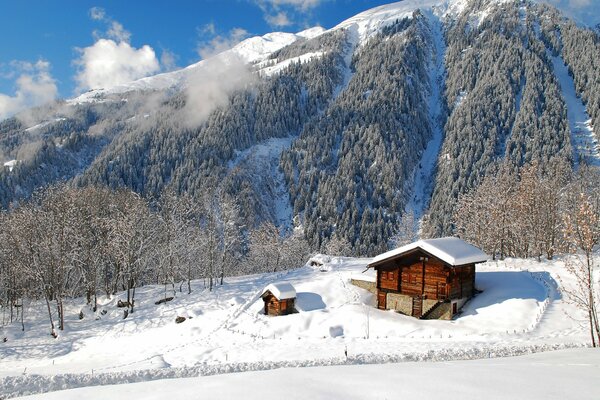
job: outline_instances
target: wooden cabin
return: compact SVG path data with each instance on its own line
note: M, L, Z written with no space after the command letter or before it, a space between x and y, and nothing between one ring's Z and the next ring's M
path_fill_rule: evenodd
M421 240L377 256L367 267L376 269L377 304L379 309L388 310L395 310L404 314L423 319L450 319L457 313L467 300L475 294L475 264L487 261L488 256L476 247L456 237L445 237L447 238Z
M277 316L290 314L295 312L295 306L296 292L294 287L289 283L274 283L267 286L263 291L261 297L264 302L264 314L267 315Z

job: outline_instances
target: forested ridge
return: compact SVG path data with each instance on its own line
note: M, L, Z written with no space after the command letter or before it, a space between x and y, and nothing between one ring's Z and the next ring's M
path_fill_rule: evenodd
M423 212L422 235L432 237L459 233L464 227L456 222L461 197L473 194L482 183L497 178L499 171L510 171L511 176L519 177L523 168L535 165L547 172L559 164L568 171L576 161L565 101L550 58L557 55L566 63L594 127L600 122L600 39L597 31L578 26L549 6L520 1L497 4L493 1L471 1L459 14L440 17L436 13L416 11L409 17L402 16L358 43L354 26L332 30L314 38L299 40L249 67L254 70L295 59L275 74L260 74L228 94L227 100L198 124L189 124L185 118L192 101L184 89L134 91L123 94L106 94L92 103L59 102L31 110L0 122L0 157L3 162L16 160L15 166L0 168L0 202L5 210L18 209L37 189L63 182L69 187L133 191L150 205L167 192L201 201L226 196L234 203L242 242L267 222L276 225L282 235L302 232L310 250L343 249L349 255L372 255L388 248L408 217L406 207L415 190L414 177L437 123L444 135L433 176L433 193ZM436 25L441 27L445 44L444 76L432 77ZM435 84L442 94L441 119L431 118L431 94ZM299 60L304 54L315 54L309 59Z

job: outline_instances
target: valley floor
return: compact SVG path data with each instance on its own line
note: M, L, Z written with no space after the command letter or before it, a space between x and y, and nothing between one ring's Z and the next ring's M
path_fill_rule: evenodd
M467 303L458 317L451 321L426 321L374 308L375 297L367 291L350 284L350 278L374 279L372 271L363 272L369 259L324 258L327 262L321 267L306 267L286 272L232 278L212 292L205 289L202 281L194 282L192 294L177 292L173 301L158 306L153 303L164 296L164 286L147 286L137 290L137 310L125 320L116 303L119 296L103 300L97 314L92 313L82 299L71 302L67 309L67 329L56 339L50 338L47 320L40 305L30 305L26 314L26 331L22 333L18 324L3 327L1 332L9 341L0 344L0 393L6 397L103 384L108 385L171 378L181 378L270 369L263 378L268 382L281 381L280 391L286 390L285 382L293 381L292 376L318 377L321 369L288 369L284 367L329 366L340 371L349 371L338 378L354 382L354 375L378 376L379 370L396 375L395 371L406 375L406 382L416 381L414 387L431 386L433 394L445 386L429 385L425 379L430 370L446 383L464 367L459 362L446 377L446 361L504 357L544 351L588 346L588 332L585 317L565 300L560 287L573 285L561 260L542 262L512 259L500 262L488 262L477 267L477 287L483 292ZM263 288L274 280L293 283L298 293L297 313L283 317L269 317L262 314L263 305L260 295ZM497 372L502 378L513 360L469 361L467 370L479 375L479 362L490 367L490 376ZM210 378L200 385L234 384L237 380L255 381L260 386L260 373L255 380L253 373ZM566 351L575 359L581 355L594 365L591 371L598 372L598 359L594 350ZM324 396L339 385L326 385L324 376L320 385L301 393L312 396L321 388ZM534 361L515 362L518 366L512 374L516 377ZM544 370L543 354L538 368L529 374L534 382ZM574 381L578 370L555 368L549 376L572 372ZM375 364L405 362L399 365L352 367L344 364ZM561 353L549 353L547 361L553 365L559 362ZM442 361L409 367L411 361ZM175 324L176 316L187 316L186 322ZM113 387L120 398L128 389ZM399 389L400 380L385 387ZM181 397L189 385L180 383ZM154 383L143 388L154 394ZM345 396L345 392L332 392L330 396ZM81 321L78 317L80 310L86 314ZM235 388L230 397L235 399Z

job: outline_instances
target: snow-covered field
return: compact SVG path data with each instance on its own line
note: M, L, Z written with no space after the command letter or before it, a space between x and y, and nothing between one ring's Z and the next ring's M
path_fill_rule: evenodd
M125 319L116 302L124 294L103 300L96 316L85 305L83 299L71 302L67 308L66 330L56 339L51 338L43 306L26 304L26 331L22 334L19 323L2 329L8 341L0 344L0 386L4 395L16 395L92 385L120 383L289 367L325 365L387 363L406 361L442 361L510 356L540 351L585 346L589 340L584 316L563 298L558 284L571 285L561 260L542 262L512 259L479 265L477 269L477 287L484 291L462 308L464 312L452 321L426 321L374 308L375 300L371 293L350 284L351 277L372 275L371 271L362 274L369 259L333 258L321 268L306 266L296 270L228 279L212 293L205 289L201 281L194 282L193 294L179 293L173 301L158 306L153 303L164 296L162 286L149 286L137 289L136 312ZM275 281L291 282L296 288L298 313L282 317L269 317L262 314L263 304L259 296L266 285ZM175 324L176 316L189 317L184 323ZM82 309L85 315L81 321L77 315Z
M597 399L600 393L597 383L597 378L600 371L600 352L590 349L579 349L537 354L511 358L429 363L406 363L375 365L357 365L304 368L290 368L202 377L163 380L125 385L100 386L62 391L28 397L30 399L59 400L80 399L96 400L134 398L153 399L178 398L231 399L267 397L293 399L382 399L399 397L411 399L467 398L504 399Z

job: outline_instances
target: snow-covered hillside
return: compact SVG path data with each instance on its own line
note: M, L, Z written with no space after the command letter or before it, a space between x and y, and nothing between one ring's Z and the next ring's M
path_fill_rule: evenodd
M363 272L370 259L323 258L327 262L321 267L306 267L285 272L233 278L209 293L201 281L194 282L192 295L178 292L175 300L159 305L153 304L165 296L163 286L149 286L138 289L135 313L124 319L122 310L116 307L117 300L125 294L102 300L97 314L92 313L82 299L71 302L67 308L66 330L56 339L51 338L42 307L26 304L25 332L21 333L19 323L2 329L8 341L1 345L0 382L9 394L22 394L102 383L112 384L170 377L184 377L236 371L268 369L286 366L300 366L435 360L471 359L508 356L561 348L586 346L588 332L583 315L563 298L559 285L573 285L561 261L544 262L510 259L503 262L490 262L477 267L477 287L483 291L465 306L462 313L452 321L420 320L393 312L376 309L374 295L351 284L350 279L373 279L372 271ZM296 306L298 313L282 317L263 316L262 288L275 281L291 282L298 293ZM186 322L175 324L176 316L187 317ZM84 312L84 319L79 319L79 311Z

